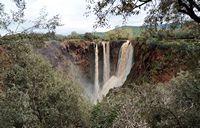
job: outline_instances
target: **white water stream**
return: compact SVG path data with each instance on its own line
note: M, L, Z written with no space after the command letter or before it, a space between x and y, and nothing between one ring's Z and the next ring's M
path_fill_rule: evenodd
M106 82L110 77L110 51L109 42L102 42L103 50L103 83L107 83Z
M94 92L95 96L94 98L94 102L96 102L99 96L99 68L98 70L99 66L98 49L98 45L96 43L95 48L95 79L94 84L95 82L95 88Z

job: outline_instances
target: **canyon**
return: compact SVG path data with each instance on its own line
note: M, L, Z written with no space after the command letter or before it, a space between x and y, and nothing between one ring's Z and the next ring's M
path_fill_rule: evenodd
M5 115L9 114L12 118L13 112L13 108L21 115L22 111L19 111L19 108L24 108L23 111L28 112L38 113L38 121L44 117L49 119L47 125L52 122L57 122L65 120L70 120L68 126L79 120L74 126L81 127L86 126L90 127L87 122L93 121L92 125L105 127L116 126L122 127L127 126L127 119L132 123L138 120L140 126L141 120L149 121L153 119L157 121L157 114L162 113L158 116L166 116L164 108L172 110L175 110L175 114L181 111L177 116L186 114L192 111L187 111L182 114L182 110L186 111L185 106L177 110L177 103L181 106L185 101L188 95L184 98L185 94L187 94L194 99L194 104L199 98L198 93L195 92L199 84L197 81L199 77L198 69L199 63L199 47L195 48L193 45L175 44L143 43L140 41L119 41L107 42L109 41L96 42L81 40L67 40L63 41L45 41L37 43L33 42L10 44L4 44L0 46L0 82L0 90L2 95L1 108L4 108L7 104ZM170 119L174 119L171 114L166 114ZM186 115L184 118L192 117ZM31 106L25 107L28 103ZM195 115L192 119L197 119ZM191 100L190 97L186 102ZM187 109L189 104L186 104ZM196 111L193 112L198 114Z
M98 43L90 42L74 43L70 42L66 42L60 43L62 42L45 42L44 47L36 50L41 54L56 68L61 71L67 72L73 78L80 82L83 86L87 95L92 102L95 103L99 100L102 100L103 96L106 96L110 89L112 88L121 86L125 81L128 74L132 66L133 53L133 49L132 44L128 41L120 41L116 42L111 42L113 43L105 42Z
M98 43L88 41L76 42L70 41L58 42L45 42L43 47L35 49L54 66L53 67L60 71L70 74L71 78L80 83L83 87L85 91L86 96L89 97L90 101L96 103L98 99L100 102L107 93L108 93L110 89L121 86L122 86L125 81L125 86L132 82L140 83L146 79L154 83L165 82L170 81L175 75L182 70L187 70L189 66L183 59L179 59L180 57L188 60L187 56L183 55L169 46L163 47L158 46L160 45L150 45L139 42L133 41L121 41L105 42L105 41ZM172 58L174 57L178 60L176 63ZM173 57L169 58L169 54ZM158 62L161 65L157 65ZM159 70L159 66L161 66Z

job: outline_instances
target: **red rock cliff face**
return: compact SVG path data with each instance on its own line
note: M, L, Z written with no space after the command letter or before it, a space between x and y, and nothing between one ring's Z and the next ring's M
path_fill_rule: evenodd
M177 73L181 71L182 70L187 70L188 68L192 68L191 63L195 64L199 63L194 59L193 59L191 54L186 50L179 47L181 46L172 46L153 44L147 44L136 42L131 42L134 47L134 59L135 63L129 75L125 84L128 84L133 82L140 83L146 81L155 83L162 82L166 82L170 80L177 75Z
M181 50L177 48L169 46L154 44L147 44L136 42L132 42L134 49L134 60L135 62L126 82L126 83L148 81L156 83L161 82L166 82L173 78L181 70L187 70L191 63L192 62L188 63L188 60L192 60L191 56L184 50ZM94 82L94 69L95 61L94 63L95 58L94 43L85 41L79 42L80 43L75 42L71 42L67 41L68 42L56 42L46 43L44 48L39 49L39 52L47 58L53 66L60 70L67 72L71 69L72 64L79 70L82 78L86 79L92 83ZM110 53L111 75L115 74L117 69L118 57L120 49L124 41L110 42ZM99 54L99 75L100 85L103 80L102 76L103 72L103 51L102 44L100 43L98 44Z
M92 81L93 77L92 77L93 72L94 58L94 52L93 43L85 41L77 43L75 42L48 42L46 43L44 48L38 49L39 53L41 53L53 66L59 70L66 72L70 74L69 71L72 73L80 73L82 77L91 81ZM71 68L73 67L74 69Z
M177 75L180 70L185 70L191 67L191 63L195 64L196 63L188 51L178 49L170 46L152 45L136 42L132 42L134 49L134 60L135 62L126 82L126 83L137 82L139 83L146 80L156 83L161 82L167 82L172 78ZM50 42L46 42L42 48L36 50L44 56L56 69L69 73L69 72L76 73L80 74L81 77L87 80L91 83L94 83L94 69L95 61L94 63L95 58L94 43L86 41L78 42L72 42L68 41L64 42L56 42L52 41ZM111 75L115 74L117 69L118 57L120 49L124 41L110 42L110 53ZM6 68L11 63L9 59L6 54L6 48L0 46L0 54L1 60L6 60L1 62L0 66ZM99 50L99 58L100 84L102 80L103 66L103 50L101 42L98 46ZM0 86L2 86L2 83L0 83ZM2 79L0 75L0 80Z
M76 68L80 71L79 73L81 74L82 78L86 79L92 83L94 82L94 74L95 58L94 43L86 41L78 42L73 42L68 41L64 42L46 42L43 48L38 49L39 53L41 53L53 66L59 70L66 72L69 72L70 69L72 64L74 65L74 68ZM124 41L118 41L114 42L110 42L110 55L111 71L111 75L114 75L117 69L118 57L119 51L121 46ZM100 79L100 85L103 80L103 48L101 43L98 44L99 54L99 71L100 75L99 81Z
M63 54L67 55L74 65L78 66L81 72L81 75L90 80L91 81L93 80L93 76L94 62L94 44L90 42L72 43L74 42L65 42L63 43L62 52Z

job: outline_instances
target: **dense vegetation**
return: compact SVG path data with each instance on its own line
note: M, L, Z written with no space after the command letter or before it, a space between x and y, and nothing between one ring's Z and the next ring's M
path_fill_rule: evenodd
M1 61L9 60L10 64L1 63L1 75L3 72L3 79L1 79L1 83L0 104L0 127L5 127L9 128L14 127L19 128L26 127L33 128L50 127L48 128L57 127L88 127L88 123L87 121L89 117L88 113L90 106L84 98L82 93L78 85L69 79L53 69L51 65L47 62L39 55L33 51L31 45L24 43L15 43L7 45L3 45L4 49L4 53L2 56Z
M73 31L70 36L55 35L56 27L62 25L58 15L46 20L47 13L43 12L31 26L23 30L17 29L27 22L24 15L24 11L26 8L25 0L13 0L17 8L16 12L8 13L5 12L4 6L0 1L0 30L4 30L9 33L0 37L0 128L72 128L79 127L108 128L112 127L117 128L121 127L140 128L164 128L188 128L186 127L196 128L200 127L200 32L199 19L200 3L196 0L159 0L154 4L153 0L118 0L107 0L100 2L93 3L91 0L90 7L97 16L97 26L107 25L107 18L110 15L122 15L124 19L133 14L138 14L140 7L144 6L150 9L148 15L145 19L145 23L143 27L122 26L104 33L97 32L93 33L88 32L84 34L79 34ZM144 54L134 58L135 62L141 61L141 66L137 69L133 68L125 83L122 87L111 90L107 96L100 102L95 105L91 105L84 95L81 87L78 82L74 82L69 73L56 70L36 49L41 48L45 46L45 41L52 40L62 41L69 40L72 42L81 42L82 40L97 41L107 40L110 41L121 40L132 39L135 44L141 46L139 50ZM177 71L170 76L170 81L160 81L154 78L175 70ZM156 53L163 61L154 59L148 57ZM34 29L45 29L47 33L34 33ZM184 71L180 70L178 66L184 67ZM195 21L188 20L187 16L188 16ZM11 29L15 23L16 29ZM110 10L104 9L110 6ZM138 52L135 45L135 53ZM142 72L138 76L137 71Z
M151 61L144 58L139 58L145 60L137 60L139 61L143 61L147 60L148 62L149 70L145 70L142 75L135 74L137 69L135 67L131 72L123 87L114 89L110 91L106 98L95 106L92 111L92 127L127 127L134 128L157 127L155 128L172 127L184 128L187 127L198 127L200 126L199 122L200 118L199 104L200 88L199 89L200 81L200 66L200 46L198 42L194 43L190 42L183 42L175 44L175 42L167 42L160 44L156 43L156 44L141 45L143 49L145 54L143 56L150 54L147 50L156 50L157 48L161 50L168 49L164 51L164 57L162 61L158 60ZM179 64L187 66L187 71L182 71L178 73L178 75L168 82L162 83L153 81L152 77L156 76L160 76L165 73L168 69L168 73L172 73L173 67L176 71ZM140 63L143 68L147 68L141 63ZM134 79L134 75L137 75L136 79Z
M199 101L200 89L199 87L200 81L199 82L200 71L197 67L196 71L190 72L184 72L180 73L178 77L165 84L160 83L155 85L146 83L139 85L133 83L131 84L132 88L123 88L116 90L112 93L94 108L92 114L93 127L129 127L140 127L138 128L153 127L159 128L168 127L176 127L180 128L191 127L199 127L200 115L199 107L200 99Z

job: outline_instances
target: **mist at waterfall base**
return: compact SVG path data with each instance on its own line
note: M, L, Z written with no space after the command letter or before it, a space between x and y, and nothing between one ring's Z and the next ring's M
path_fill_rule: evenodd
M82 87L80 88L84 90L82 90L84 95L84 96L92 102L93 102L92 100L94 96L93 95L93 89L94 91L93 86L94 86L91 82L84 78L83 77L84 75L79 68L79 67L74 64L69 59L68 61L69 65L68 65L69 67L67 68L68 74L69 75L71 80L76 83L80 86Z
M95 86L93 93L94 92L93 102L95 105L97 101L101 101L104 96L109 92L109 90L113 88L122 86L126 79L126 78L130 71L133 63L133 49L132 45L129 41L125 41L127 42L123 43L120 49L118 61L117 70L116 74L110 77L110 47L109 42L102 42L103 50L103 85L101 89L99 86L99 71L98 62L99 64L98 55L98 46L96 43L95 48L95 82L94 80Z

